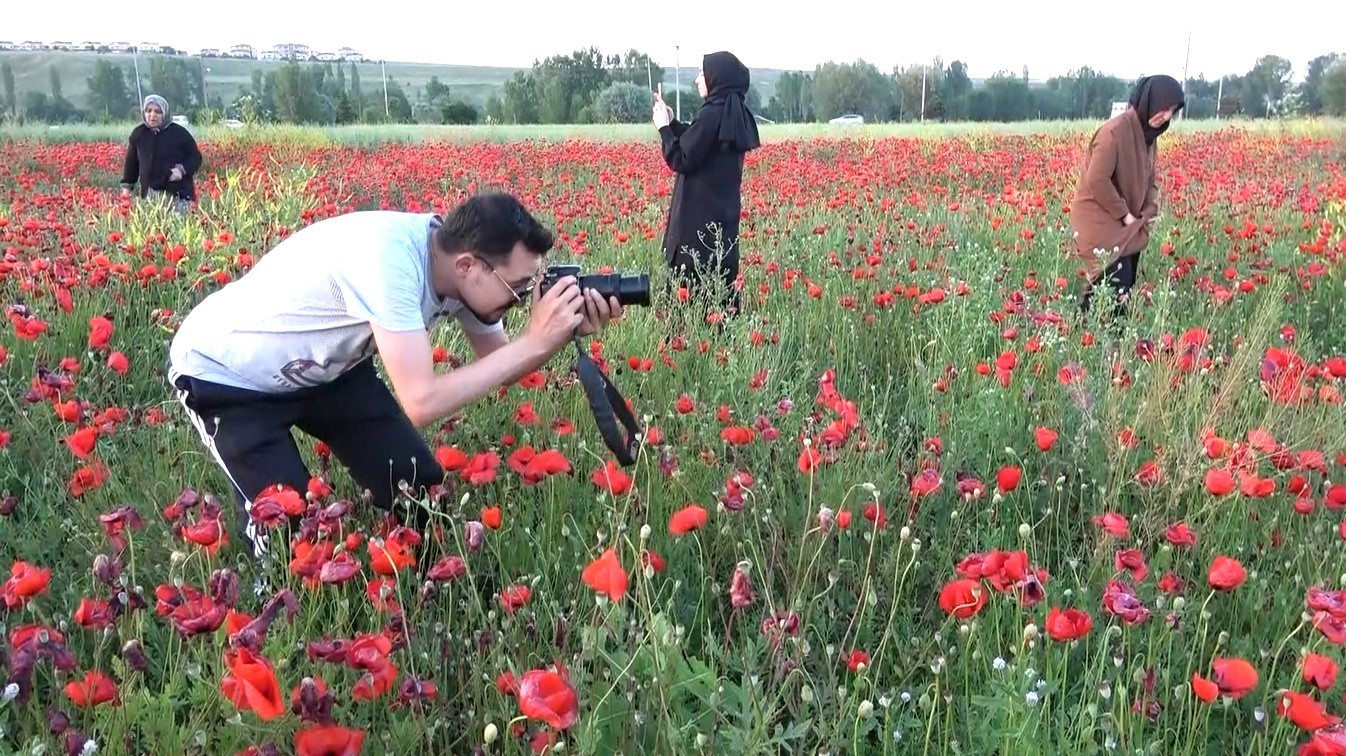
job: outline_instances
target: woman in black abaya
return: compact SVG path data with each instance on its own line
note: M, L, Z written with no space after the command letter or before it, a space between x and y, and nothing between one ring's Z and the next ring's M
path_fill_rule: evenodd
M653 120L660 133L664 160L676 177L663 246L664 257L672 272L696 295L703 275L717 282L719 290L709 298L733 314L739 311L741 303L736 283L739 271L739 225L744 158L746 153L761 146L756 120L745 104L750 82L749 70L731 53L723 51L705 55L696 83L704 102L689 125L673 119L671 109L658 97L654 105Z

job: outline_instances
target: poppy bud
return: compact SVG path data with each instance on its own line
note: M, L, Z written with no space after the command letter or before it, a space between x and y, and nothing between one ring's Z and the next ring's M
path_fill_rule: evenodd
M77 730L70 729L65 732L65 750L68 756L82 756L86 753L93 753L93 750L86 750L86 746L96 745Z
M52 735L59 735L65 732L69 727L69 718L63 712L56 710L48 710L48 719L49 729Z
M482 523L474 520L466 523L466 538L470 550L475 552L480 549L484 541L485 529Z
M99 580L108 585L115 585L121 573L121 566L116 559L112 558L105 554L100 553L95 557L93 565L93 573Z
M121 656L129 668L142 673L146 670L148 665L142 645L138 639L131 639L125 644L121 650Z

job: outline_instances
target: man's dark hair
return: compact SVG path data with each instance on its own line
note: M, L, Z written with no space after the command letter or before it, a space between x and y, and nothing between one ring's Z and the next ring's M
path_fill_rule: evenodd
M539 255L546 254L554 246L554 236L511 195L502 193L488 193L474 196L456 207L445 216L436 236L437 243L448 254L472 250L492 264L505 264L515 245L521 241L531 251Z

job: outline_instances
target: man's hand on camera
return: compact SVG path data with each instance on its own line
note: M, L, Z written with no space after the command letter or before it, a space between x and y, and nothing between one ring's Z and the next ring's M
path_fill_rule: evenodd
M574 335L575 331L585 320L585 308L584 295L575 278L568 276L561 279L547 291L545 296L540 294L540 286L534 289L530 317L522 337L536 342L549 354L555 353Z
M579 335L586 336L597 332L607 325L610 321L620 317L625 312L616 297L610 297L606 300L594 289L583 290L584 302L584 319L579 328Z

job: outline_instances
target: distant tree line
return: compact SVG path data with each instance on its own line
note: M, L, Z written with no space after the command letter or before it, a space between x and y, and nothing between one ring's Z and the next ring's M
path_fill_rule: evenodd
M249 122L329 124L432 123L584 124L645 122L650 116L650 82L664 82L666 70L645 53L632 49L621 55L608 55L592 47L534 62L530 68L513 73L500 90L481 101L458 94L435 77L410 93L395 79L362 82L356 64L290 62L272 70L254 69L250 85L228 97L209 89L200 58L153 56L142 73L141 91L164 95L174 113L188 115L195 124L229 117ZM782 72L766 102L754 84L747 103L759 115L776 122L820 122L845 114L860 114L869 122L1101 119L1109 116L1112 102L1126 99L1135 82L1083 67L1040 83L1030 82L1026 68L1017 75L1004 70L975 83L963 61L897 66L887 74L865 61L820 64L811 72ZM1292 63L1276 54L1260 57L1249 71L1212 81L1200 76L1188 80L1186 118L1259 118L1317 115L1346 116L1346 56L1333 53L1313 58L1302 82L1294 84ZM85 102L77 104L64 97L59 70L51 66L48 91L15 92L14 73L7 61L0 65L3 117L15 121L75 122L135 120L139 106L134 72L100 59L88 78ZM692 83L696 67L688 67L683 87L665 89L665 102L680 101L684 120L701 105Z

